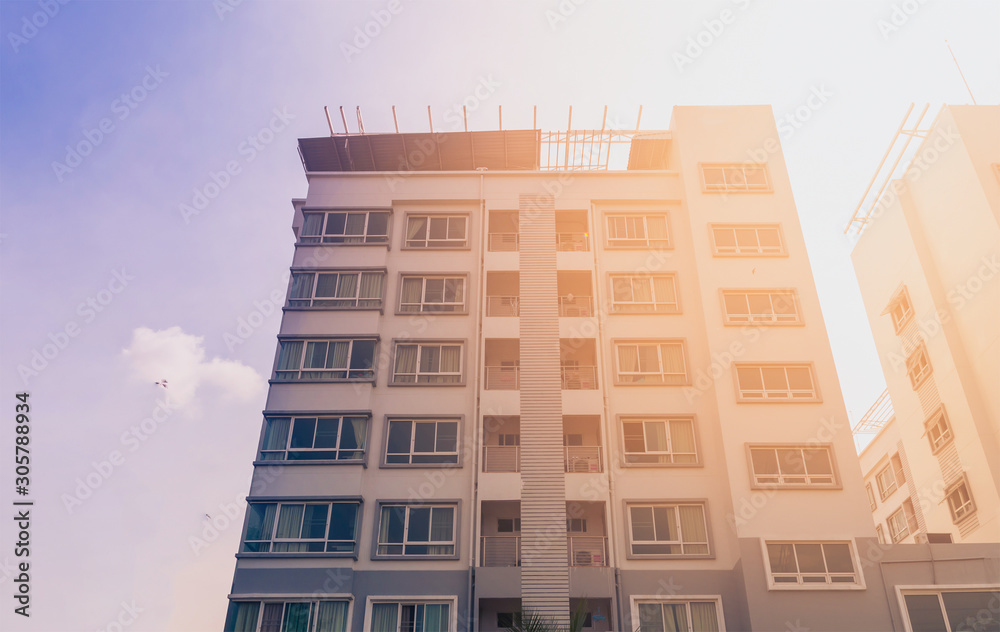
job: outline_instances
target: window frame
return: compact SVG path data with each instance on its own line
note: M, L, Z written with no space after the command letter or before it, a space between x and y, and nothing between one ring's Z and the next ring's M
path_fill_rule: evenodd
M248 499L237 558L286 558L299 557L322 558L347 558L358 559L364 508L364 499L360 496L294 496L270 497L252 497ZM282 505L303 505L303 512L299 528L300 534L305 526L305 506L324 504L328 506L326 522L324 528L325 538L275 538ZM349 542L345 540L329 540L332 515L330 507L334 504L346 504L355 506L355 518L353 546L351 551L326 551L327 546L333 542ZM246 551L247 537L250 528L252 505L275 505L270 538L250 540L254 543L268 543L269 551ZM273 551L273 546L278 543L320 542L324 543L324 551Z
M919 528L912 503L908 497L900 505L897 509L887 516L886 521L891 542L895 544L904 540L908 537L916 535ZM901 519L902 524L902 528L897 528Z
M709 509L709 500L705 498L693 499L623 499L622 503L624 511L624 525L627 537L626 559L715 559L716 555ZM682 539L674 541L670 540L634 540L633 535L632 516L631 509L637 507L669 507L674 508L675 525L683 538L679 515L676 509L681 506L696 506L701 508L706 538L706 542L686 542ZM659 544L672 545L676 542L684 550L685 545L699 546L703 545L707 546L707 553L635 553L633 548L635 544Z
M757 223L749 224L727 223L712 223L708 225L709 231L709 239L712 246L713 256L718 257L788 257L787 246L780 223ZM771 230L775 230L779 243L779 251L765 251L761 245L760 230ZM755 251L742 251L738 238L738 230L754 230L757 247ZM732 231L735 251L722 251L716 235L717 230L725 230Z
M702 194L727 193L773 193L773 186L766 163L754 162L698 162L698 171ZM706 169L722 169L724 184L720 187L716 185L710 185L706 176ZM748 170L759 171L764 175L764 185L750 186L747 176ZM740 187L726 183L730 171L739 169L744 186Z
M882 544L887 544L885 537L883 528L881 524L876 524L875 526L877 543Z
M691 595L665 596L661 593L657 595L648 595L634 594L629 596L631 621L626 629L638 629L640 625L639 606L643 604L670 605L685 604L689 626L692 620L690 613L690 602L714 602L716 609L716 615L719 632L726 632L726 627L722 595Z
M322 268L292 268L290 272L289 283L284 310L302 310L384 311L387 275L387 268L362 268L344 269ZM318 286L319 275L337 274L338 278L335 285L339 287L341 275L351 274L358 275L354 298L340 297L316 297L315 293ZM382 278L380 295L377 300L379 305L361 305L361 301L375 301L375 298L360 298L361 284L361 276L365 274L380 274ZM293 298L292 293L294 286L295 275L313 274L312 287L309 298ZM316 301L326 301L331 302L351 300L355 305L316 305ZM292 305L293 301L306 301L309 305Z
M945 629L954 632L961 632L962 626L957 631L951 628L947 610L945 606L943 597L943 593L1000 592L1000 583L992 584L962 584L940 585L903 585L899 584L894 587L898 604L900 609L905 632L913 632L913 624L910 618L909 611L904 598L909 595L932 595L937 596L939 605L942 613L942 618L946 625Z
M461 468L463 464L463 432L465 419L464 415L386 415L384 419L383 441L380 468L420 468L424 469L449 468ZM402 421L409 421L415 423L456 423L456 438L455 463L412 463L415 434L411 427L409 463L392 463L388 462L389 437L392 423ZM415 453L418 454L445 454L436 452L430 453ZM436 443L438 430L435 426L435 441Z
M911 353L907 355L905 363L907 373L912 389L915 390L922 386L933 373L933 368L929 360L929 356L925 345L922 341ZM915 367L919 369L915 374L914 372Z
M266 411L264 415L264 423L254 465L330 465L366 465L371 441L372 417L370 411ZM294 450L290 447L296 419L338 419L338 448L299 448ZM364 445L359 449L353 450L339 447L343 434L345 418L363 418L365 425ZM275 419L289 418L288 434L284 450L266 450L265 447L270 423ZM362 452L362 457L353 459L287 459L288 453L293 451L306 452L325 452L336 451L338 455L342 452ZM284 452L286 458L276 459L264 459L265 452L270 453ZM314 427L314 443L316 431Z
M461 555L461 507L462 501L458 499L447 499L422 501L410 499L377 499L375 503L375 513L373 521L373 531L371 545L371 560L459 560ZM431 545L429 540L425 543L421 541L408 541L410 513L412 508L426 508L431 509L445 507L452 509L452 538L450 542L454 552L450 554L409 554L405 552L407 545L422 546L449 546L438 541ZM380 543L379 539L383 508L398 506L406 507L403 529L403 541L399 543L393 542ZM379 553L379 546L388 546L398 544L403 547L403 554Z
M635 210L633 211L606 211L604 215L605 249L617 250L654 249L658 251L674 249L672 236L673 232L668 211L647 211ZM623 218L628 222L637 218L641 218L643 231L645 235L645 239L612 238L612 219ZM648 217L663 217L666 233L666 240L652 240L649 236ZM666 241L665 245L654 246L650 245L650 241ZM625 243L611 243L614 242L627 242Z
M942 403L924 422L925 434L928 439L932 454L937 454L949 444L954 441L954 431L944 405ZM934 439L934 430L939 430L939 434L937 440ZM939 429L943 426L943 431Z
M832 443L746 443L746 455L752 489L842 489L843 487ZM786 475L781 472L781 460L778 456L778 450L798 450L803 465L808 464L802 451L811 450L822 450L826 452L830 467L830 472L829 476L832 480L828 483L783 483L779 480L784 477L792 478L797 476L793 474ZM754 468L753 454L754 450L774 450L775 458L779 465L779 471L777 475L779 482L771 483L758 481L759 477ZM818 477L823 475L810 475L807 470L801 477L806 479Z
M914 310L906 286L902 285L893 295L882 314L889 314L893 325L894 333L898 335L902 330L914 317ZM896 314L896 307L903 306L902 314L897 318Z
M646 415L624 414L617 414L616 418L619 437L621 441L621 467L636 468L650 468L703 467L701 447L697 421L695 415L668 415L654 414ZM643 443L646 447L646 422L653 422L665 423L667 427L666 435L668 446L672 449L674 443L670 429L673 421L690 421L694 444L694 462L678 462L674 460L675 451L671 449L665 452L645 451L641 453L631 452L626 448L625 423L641 423L643 427ZM632 462L628 460L629 455L639 455L669 456L671 461L666 463L656 462Z
M470 282L468 273L412 272L407 272L398 274L398 286L396 308L396 314L407 316L419 314L432 314L436 316L465 315L469 314L469 290ZM426 309L426 306L441 305L457 305L452 302L444 302L444 284L442 288L442 299L440 303L426 302L427 282L432 279L445 281L458 279L462 280L462 303L459 309L449 310L442 310ZM421 296L419 305L420 309L415 311L404 310L403 297L403 291L406 279L414 279L415 277L421 279Z
M345 630L349 631L352 624L354 601L354 595L347 593L323 594L312 593L304 594L231 594L228 598L230 604L227 608L227 612L224 624L224 629L229 630L230 615L232 604L241 603L258 603L257 622L253 632L259 632L263 622L263 609L266 604L282 603L283 607L281 620L284 626L285 608L289 603L310 603L308 632L316 632L318 604L322 602L346 602Z
M967 475L963 474L946 486L944 494L944 501L947 505L953 524L959 525L977 514L977 507L973 496L971 490ZM951 496L964 486L968 498L960 507L969 507L962 515L958 516L951 500Z
M678 314L682 313L680 292L677 281L678 276L676 272L649 272L645 273L631 272L607 272L611 308L610 313L614 315L649 315ZM630 279L630 290L637 279L647 279L652 302L624 301L618 301L615 297L615 279ZM655 285L652 280L658 276L669 280L673 289L674 298L673 302L661 301L655 295ZM619 306L645 306L650 305L652 309L621 310ZM667 309L657 309L658 306L663 306Z
M467 339L407 339L399 338L392 341L391 365L389 369L389 375L388 386L419 387L444 387L465 386L467 363L466 353L468 345ZM420 375L443 375L440 371L433 373L420 373L420 363L424 347L431 347L434 346L440 347L447 346L459 346L459 356L460 368L457 374L459 379L455 381L437 382L419 381ZM397 381L396 364L399 345L417 345L416 370L413 374L414 378L412 382ZM454 375L450 371L444 375ZM409 372L402 375L410 375Z
M878 504L877 504L875 495L872 487L871 482L866 482L865 486L869 501L870 509L873 513L877 508Z
M352 208L303 208L301 211L303 215L303 224L299 231L296 245L311 246L384 246L388 248L391 242L393 221L393 209L389 207ZM364 231L360 236L362 241L324 241L328 237L355 237L355 235L340 234L327 235L326 230L331 214L341 214L360 213L365 212L365 220ZM372 213L387 213L386 235L368 235L370 219ZM323 222L318 235L304 235L308 215L324 213ZM318 241L305 241L306 237L314 237ZM346 217L345 219L345 232L346 230Z
M796 288L724 288L719 290L724 326L799 326L805 324L802 316L801 303ZM743 296L747 306L746 320L737 320L734 315L729 313L727 299L731 296ZM774 308L776 296L790 296L792 305L794 309L793 319L779 320L779 316L787 316L787 314L778 314ZM770 315L758 314L751 314L750 299L751 295L756 296L765 295L769 298Z
M405 605L432 605L445 604L449 606L448 623L448 632L458 632L458 597L453 595L371 595L366 598L363 631L367 632L371 630L373 614L373 608L374 604L395 603L397 607L397 631L401 625L400 608Z
M732 370L736 393L736 401L740 403L785 404L808 403L819 403L823 401L813 362L732 362ZM808 369L812 386L812 397L793 397L767 396L768 390L764 382L763 370L767 368L785 368L785 381L788 386L788 368L804 368ZM744 391L757 389L743 389L740 383L739 370L757 368L762 387L760 397L745 397ZM797 389L786 388L784 392L791 395L792 391Z
M760 537L766 579L768 590L866 590L865 580L856 539L837 540L829 539L805 540L792 540L782 539L768 540ZM797 579L796 583L788 582L775 582L768 551L767 544L821 544L844 544L848 545L853 568L854 582L805 582L799 581L803 574L800 570L796 571ZM831 579L832 574L828 569L828 563L824 551L824 566L827 570L822 574ZM793 547L797 569L798 569L798 553ZM806 573L810 575L816 575L819 573ZM790 575L787 573L778 573L782 575ZM836 573L841 576L847 573Z
M300 335L278 334L278 347L271 379L268 383L296 383L375 382L377 378L380 343L380 336L376 334L372 335ZM333 342L351 342L348 352L347 367L341 368L322 369L306 368L304 364L307 358L308 343ZM354 369L350 368L353 359L354 345L356 341L373 341L372 362L370 368ZM283 343L299 342L303 343L298 369L279 369L282 353ZM337 377L305 378L301 377L304 372L325 371L331 372L340 371L346 372L347 376L342 378ZM300 377L279 377L279 372L296 372ZM351 377L351 371L365 372L370 374L357 377Z
M471 230L472 217L470 213L453 212L406 212L404 218L404 225L402 237L401 250L411 250L422 251L431 250L450 251L471 249ZM429 245L431 241L438 242L458 241L446 238L442 240L430 238L430 224L432 219L446 219L446 236L450 227L450 220L456 218L463 218L465 222L464 237L459 245ZM410 221L421 217L427 220L425 231L425 237L422 241L426 245L412 245L419 240L411 240L407 238Z
M685 338L616 338L611 341L614 361L615 381L615 386L655 386L664 387L687 386L691 385L691 370ZM655 346L657 354L658 372L631 372L623 373L620 366L621 360L619 349L623 346L635 346L638 354L639 347L648 346ZM683 380L675 382L665 381L666 375L680 375L676 373L665 373L661 346L677 344L681 350L681 356L684 363ZM623 375L632 375L637 377L658 376L665 380L656 382L636 381L626 381L622 379Z
M906 478L899 452L893 452L884 463L876 468L874 479L879 490L879 497L881 501L885 501L906 483ZM883 484L883 476L888 473L892 479L890 486L888 483Z

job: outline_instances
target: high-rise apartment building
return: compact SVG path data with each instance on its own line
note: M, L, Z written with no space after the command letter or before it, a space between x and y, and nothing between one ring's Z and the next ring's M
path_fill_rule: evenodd
M917 133L922 139L907 166L881 188L881 196L871 198L870 210L857 214L848 228L860 233L852 258L895 413L866 426L880 432L860 455L879 536L889 542L1000 542L1000 257L1000 106L945 106L926 129Z
M579 608L585 630L888 630L896 625L900 607L889 605L875 533L771 109L756 107L675 107L670 130L651 132L530 130L336 135L299 140L308 194L294 202L295 255L230 601L228 630L490 631L505 628L524 609L564 622ZM617 148L627 149L627 166L607 166Z

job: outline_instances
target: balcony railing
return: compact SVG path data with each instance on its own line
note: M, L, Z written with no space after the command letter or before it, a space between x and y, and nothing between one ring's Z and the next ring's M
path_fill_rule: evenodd
M487 296L486 315L496 317L514 317L519 316L519 296Z
M593 315L592 306L592 301L590 296L559 296L559 312L560 316L569 317L589 317Z
M564 390L593 390L597 389L597 371L596 366L561 366L561 379L562 383L561 388Z
M485 567L508 567L521 565L521 536L482 536L481 565Z
M564 460L565 472L570 473L602 472L602 448L599 446L564 446Z
M520 466L520 448L518 446L483 445L483 471L490 473L519 472Z
M488 247L489 251L498 252L513 252L519 250L519 242L518 233L488 233L489 240Z
M487 366L485 377L485 390L519 390L519 367L515 366Z
M561 232L556 234L556 251L589 251L589 237L587 233L581 232Z
M569 566L608 566L607 543L607 538L603 536L568 536L567 554Z

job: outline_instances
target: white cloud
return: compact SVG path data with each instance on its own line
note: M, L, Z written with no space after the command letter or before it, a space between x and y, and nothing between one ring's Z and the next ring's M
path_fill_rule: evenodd
M266 384L264 379L253 369L237 361L223 359L216 357L207 360L202 337L184 333L180 327L176 326L161 330L154 331L143 326L134 330L131 345L121 353L130 363L138 378L152 383L165 379L168 383L167 393L180 407L193 402L199 389L204 387L217 389L222 396L244 401L263 395Z

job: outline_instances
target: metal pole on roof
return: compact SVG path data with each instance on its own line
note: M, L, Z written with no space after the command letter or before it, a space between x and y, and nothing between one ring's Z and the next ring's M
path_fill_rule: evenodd
M974 105L977 105L976 101L966 80L959 64L950 45L946 39L945 41L946 45L949 50L962 79L972 99Z
M641 104L639 107L637 120L636 127L635 131L638 132L639 130L643 107Z
M399 132L398 123L396 115L396 110L394 104L392 107L392 112L395 130L395 131L398 135Z
M363 119L360 106L356 106L356 110L358 122L358 127L361 134L365 134L364 126L363 123Z
M502 105L498 105L498 110L499 130L501 131L503 130L502 123Z
M347 124L343 106L340 106L339 108L342 120L345 130L345 134L349 134L349 130Z
M538 129L537 126L537 105L536 105L534 106L533 107L533 128L531 129Z
M330 136L335 136L335 133L333 125L331 116L329 111L328 106L324 106L324 110L330 131Z
M876 180L898 137L903 130L908 119L915 105L912 102L884 154L873 175L856 208L852 217L844 231L844 235L848 233L854 223L863 204Z
M601 130L598 143L597 160L598 165L600 165L600 160L601 150L603 146L603 135L606 128L606 121L608 108L605 104ZM610 151L610 138L609 141L609 146L608 151Z
M569 142L570 134L572 126L572 106L569 106L569 112L567 128L566 139L566 143L564 163L564 167L568 169L569 163Z
M433 126L431 110L431 106L429 104L427 108L428 113L428 117L430 129L430 132L433 133Z

